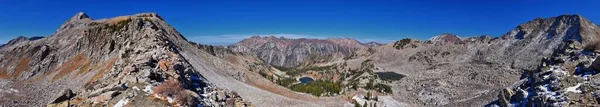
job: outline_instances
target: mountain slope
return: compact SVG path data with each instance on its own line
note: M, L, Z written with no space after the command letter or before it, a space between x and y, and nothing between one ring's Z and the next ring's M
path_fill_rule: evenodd
M345 38L332 38L323 40L315 39L304 39L306 38L296 39L278 38L273 36L263 37L254 36L243 40L229 47L234 51L239 52L246 52L255 54L266 62L272 65L285 67L292 68L299 66L304 63L309 63L317 59L309 59L310 57L315 56L322 56L322 59L331 58L337 58L345 56L357 50L362 49L369 48L363 45L359 42L353 39Z
M598 54L591 51L597 51L596 45L588 45L584 47L576 41L572 40L567 42L555 51L553 55L540 61L541 63L536 70L524 72L520 81L511 86L504 89L498 94L498 100L490 105L509 106L595 106L599 104L598 100L599 96L595 94L600 90L597 79L600 59L597 59Z
M0 72L4 89L19 90L12 93L0 93L4 98L0 99L1 102L13 102L1 104L8 106L32 106L72 104L83 106L84 105L120 105L115 102L137 106L150 105L194 105L199 104L207 106L213 106L220 105L224 100L223 95L234 96L227 99L243 105L244 101L229 91L216 88L214 84L205 79L179 52L183 45L189 44L187 40L165 22L161 17L154 13L144 13L107 19L93 20L84 13L78 13L63 24L55 33L48 37L33 41L25 41L18 37L15 41L23 41L12 44L8 44L0 48L1 65ZM153 97L174 99L174 101L164 99L157 102L146 100ZM199 95L205 95L205 99ZM220 93L218 97L215 93Z
M488 104L492 101L497 98L497 93L505 87L509 86L514 82L520 79L522 72L535 70L543 58L552 55L554 51L567 41L571 40L580 41L585 45L596 41L600 28L596 27L592 23L577 15L564 15L555 17L543 19L536 19L520 25L503 36L499 38L492 38L488 36L472 37L460 39L461 44L439 44L434 41L446 41L446 39L440 39L447 37L454 41L458 40L457 37L445 34L435 37L429 42L423 42L412 39L405 39L383 46L374 48L375 54L363 57L372 60L376 68L380 68L377 72L394 72L407 76L392 85L394 91L400 93L393 95L395 99L413 105L438 106L442 105L447 106L482 106Z

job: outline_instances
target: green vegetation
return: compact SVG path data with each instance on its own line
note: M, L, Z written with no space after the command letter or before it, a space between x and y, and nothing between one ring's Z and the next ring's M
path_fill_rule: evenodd
M95 22L91 22L90 25L92 26L99 25L101 23Z
M365 60L365 61L361 63L361 70L369 72L373 72L372 71L371 69L375 67L373 63L372 64L372 60L369 59Z
M330 93L340 93L342 89L342 87L340 83L339 82L335 82L323 80L318 80L316 81L310 82L302 84L297 84L290 87L293 91L308 93L316 96L320 96L325 93L325 94Z
M268 75L268 74L262 71L259 71L259 74L264 77L271 81L274 81L274 77L272 75Z
M373 99L373 100L378 101L378 96L375 96Z
M129 22L130 24L131 20L132 19L128 19L120 21L115 24L110 24L107 26L109 30L110 29L112 31L117 31L121 29L126 27Z
M298 76L302 73L305 73L300 71L294 70L290 71L286 71L286 75L293 76Z
M285 78L281 79L283 78L278 78L276 82L277 84L285 87L289 87L291 85L295 82L296 82L296 79L292 78Z
M308 71L321 71L330 70L334 68L334 66L333 65L329 66L311 66L299 68L293 69L295 68L289 68L278 66L272 66L282 71L286 71L286 75L293 76L298 76L303 73L306 73Z
M272 65L271 66L279 70L284 71L291 71L296 70L294 68L290 68L282 66Z
M369 100L371 99L371 92L367 92L367 93L364 99Z
M333 68L333 65L329 66L314 66L304 67L300 69L297 69L297 71L304 72L309 71L313 70L311 71L320 71L329 70Z
M361 107L361 105L355 100L353 101L354 107Z
M377 84L376 86L375 84L375 89L381 92L389 93L393 93L392 92L391 86L383 84Z

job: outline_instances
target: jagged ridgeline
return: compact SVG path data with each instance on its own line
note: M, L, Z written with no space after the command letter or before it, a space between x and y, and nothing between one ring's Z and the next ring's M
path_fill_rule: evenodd
M204 54L199 45L191 44L173 28L168 25L160 16L154 13L144 13L127 16L122 16L106 19L93 20L84 13L78 13L64 23L54 34L45 38L25 38L21 37L13 40L0 48L0 78L2 78L3 90L17 90L21 93L4 93L0 101L5 106L47 106L65 106L69 105L86 106L144 106L148 105L169 106L213 106L226 105L253 106L249 102L242 99L236 92L219 87L208 80L199 72L198 65L191 65L187 59L182 54L183 50L197 54Z

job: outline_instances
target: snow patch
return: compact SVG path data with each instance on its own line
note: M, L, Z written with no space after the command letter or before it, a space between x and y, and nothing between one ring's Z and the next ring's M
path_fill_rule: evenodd
M175 102L175 100L171 97L166 97L168 102L171 103Z
M19 91L15 89L11 88L10 87L10 91L12 91L18 93Z
M143 91L149 93L146 95L151 94L153 93L152 89L152 85L149 85L145 86L145 87Z
M133 89L136 90L141 90L136 86L134 86Z
M572 92L577 93L581 93L581 90L578 90L576 89L582 85L582 83L579 83L575 86L569 87L564 90L567 92Z
M118 101L113 107L123 107L127 104L129 103L129 99L122 99Z

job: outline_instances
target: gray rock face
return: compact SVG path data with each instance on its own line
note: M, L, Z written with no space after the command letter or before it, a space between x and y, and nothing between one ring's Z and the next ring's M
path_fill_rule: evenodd
M520 79L522 72L537 70L543 58L552 55L570 41L578 43L578 47L593 43L600 34L597 33L600 29L584 18L577 15L565 15L561 16L543 19L536 19L520 25L503 36L498 38L492 38L488 36L483 36L462 38L458 42L447 42L459 38L446 33L436 37L428 42L421 42L417 40L405 39L383 46L373 48L377 52L366 57L372 60L377 68L402 74L407 76L393 88L395 92L401 91L394 95L405 102L415 105L436 106L442 105L447 106L480 106L487 105L491 101L500 98L502 102L509 102L513 99L524 99L526 89L521 90L502 91L503 88L509 86ZM412 87L410 91L403 87ZM499 96L499 92L506 93ZM434 96L437 100L431 100Z
M519 25L517 28L512 30L497 40L493 40L490 46L478 52L476 56L481 62L497 63L510 64L512 68L531 70L535 69L542 57L551 55L554 50L562 43L569 40L574 40L585 45L597 40L600 35L600 28L578 15L561 15L561 16L544 19L539 18ZM513 59L511 60L505 60L507 59Z
M509 88L507 92L514 91L518 92L514 95L506 94L500 94L497 102L491 104L503 106L594 106L599 104L597 98L600 98L600 97L593 93L600 91L598 87L600 87L595 80L598 73L595 69L595 65L591 63L597 61L598 53L594 53L589 50L584 50L575 46L578 41L572 41L566 43L553 54L552 56L540 61L544 63L539 66L537 70L525 72L523 75L522 83L518 84Z
M536 70L541 63L542 58L553 55L556 50L569 41L574 41L583 46L595 42L600 34L600 28L578 15L563 15L555 17L543 19L540 18L521 24L501 37L495 38L486 35L475 37L462 38L451 34L441 34L425 42L413 39L403 39L386 45L370 48L360 48L356 51L351 52L367 51L372 53L366 54L359 54L344 60L349 63L355 58L365 58L373 60L375 66L383 71L391 71L409 76L399 83L393 84L395 95L399 100L414 105L437 106L482 106L499 97L497 93L514 82L519 80L522 72ZM284 41L274 37L252 37L230 47L233 51L255 53L258 57L272 65L294 67L294 63L303 62L295 59L305 59L307 54L311 53L312 46L302 42L290 42L294 40ZM514 90L503 90L504 95L500 95L504 102L526 99L527 89ZM409 91L403 87L410 87ZM300 48L294 46L306 47Z
M325 59L329 57L341 57L349 54L355 51L368 48L368 47L353 39L345 38L332 38L324 40L314 39L295 39L279 38L272 36L267 37L263 37L253 36L253 37L243 40L238 43L234 44L230 47L233 51L238 52L244 52L256 54L260 58L266 62L272 65L277 66L287 67L291 68L296 67L304 63L309 63L315 59L311 59L311 57L316 57L320 56L319 59Z

